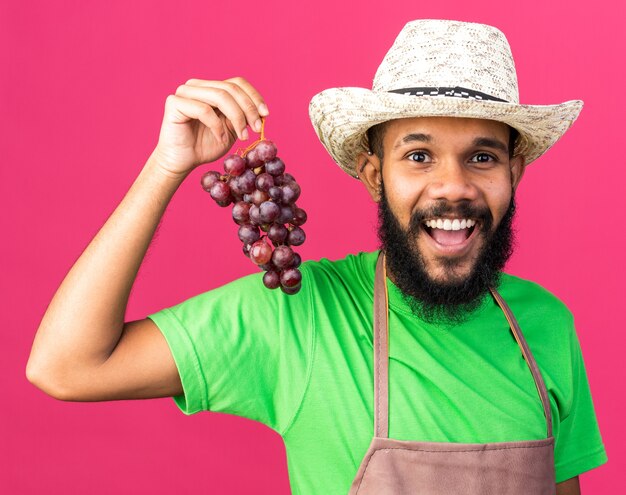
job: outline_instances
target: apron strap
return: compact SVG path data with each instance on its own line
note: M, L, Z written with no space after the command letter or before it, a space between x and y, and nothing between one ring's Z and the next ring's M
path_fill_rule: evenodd
M374 327L373 331L374 363L374 433L377 438L388 438L388 346L388 298L386 278L386 270L384 254L381 252L378 258L375 275L374 294ZM535 360L524 338L521 330L509 307L496 290L489 289L495 300L504 313L513 334L529 367L539 394L547 424L547 436L552 437L552 427L551 412L547 389Z
M523 356L529 367L542 403L547 425L547 436L552 437L552 426L551 411L547 389L537 364L519 326L512 312L507 304L495 288L491 288L490 290L494 298L504 313L513 334L521 350Z
M385 258L382 251L378 258L376 268L374 294L374 335L373 339L374 353L374 432L376 437L383 438L388 438L388 296L387 291Z

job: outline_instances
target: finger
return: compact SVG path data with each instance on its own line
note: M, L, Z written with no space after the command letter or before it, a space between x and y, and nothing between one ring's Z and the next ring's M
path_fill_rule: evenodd
M224 143L229 143L232 136L224 125L222 120L218 116L213 108L208 104L195 100L186 98L176 95L169 95L166 100L166 112L172 112L178 123L183 123L193 119L198 120L208 128L218 140Z
M182 97L199 101L206 103L220 110L233 124L238 136L242 140L247 140L248 136L246 115L233 96L227 90L211 86L196 86L180 85L175 94Z
M198 87L215 87L229 92L237 102L243 111L250 126L255 132L260 132L262 123L260 114L257 106L247 93L239 86L233 82L223 81L211 81L191 80L186 83L186 85Z
M265 101L258 91L244 78L240 77L236 77L221 81L210 81L198 79L192 79L186 82L190 85L201 86L222 85L227 84L229 88L233 86L237 89L241 89L247 97L252 101L255 106L259 116L263 117L267 116L269 112Z
M245 78L241 77L236 77L227 79L227 81L235 84L242 88L245 92L252 100L255 104L258 110L260 115L264 117L269 115L269 111L265 102L263 98L260 94Z

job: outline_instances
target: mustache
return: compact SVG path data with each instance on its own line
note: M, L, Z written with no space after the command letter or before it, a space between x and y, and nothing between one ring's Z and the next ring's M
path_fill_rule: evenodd
M425 220L435 217L452 216L459 218L471 218L477 220L481 223L483 232L490 232L493 224L493 216L488 207L484 206L473 205L469 201L465 201L454 204L441 200L431 206L417 210L412 214L409 225L409 233L416 234L419 230Z

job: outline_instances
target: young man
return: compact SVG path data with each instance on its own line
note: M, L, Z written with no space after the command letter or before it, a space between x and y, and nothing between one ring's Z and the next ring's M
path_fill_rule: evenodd
M583 103L574 101L552 106L519 105L515 70L506 38L493 27L450 21L414 21L404 28L377 71L373 90L341 87L315 95L309 112L322 143L342 169L361 180L379 206L381 253L362 253L337 261L304 262L302 291L291 296L264 288L257 273L135 322L123 322L128 295L155 228L176 189L194 167L224 156L237 138L247 138L247 125L257 132L267 108L258 92L245 80L214 81L190 80L168 98L158 145L125 198L71 270L55 296L37 333L27 370L29 381L61 400L92 401L173 396L182 412L221 411L258 420L279 432L285 441L293 493L297 493L578 494L578 475L606 461L571 315L561 302L536 284L500 273L511 252L515 190L527 166L556 142L577 117Z

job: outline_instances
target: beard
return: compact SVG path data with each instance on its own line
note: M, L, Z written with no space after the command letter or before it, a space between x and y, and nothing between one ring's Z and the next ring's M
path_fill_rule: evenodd
M467 319L480 305L485 294L499 283L501 272L513 251L514 241L513 219L515 211L515 204L513 196L506 213L496 228L492 230L493 216L488 208L478 208L466 202L455 205L442 201L427 209L417 211L412 215L408 229L404 230L388 205L383 185L381 185L381 198L378 211L379 221L378 234L382 249L386 256L386 265L396 286L401 290L405 300L414 314L426 322L459 324ZM483 237L483 243L472 268L466 277L454 276L454 271L464 260L445 257L435 259L449 275L448 280L438 280L429 275L424 257L417 247L417 235L428 235L422 223L429 218L442 216L446 214L459 218L472 218L478 220L481 231L475 234Z

